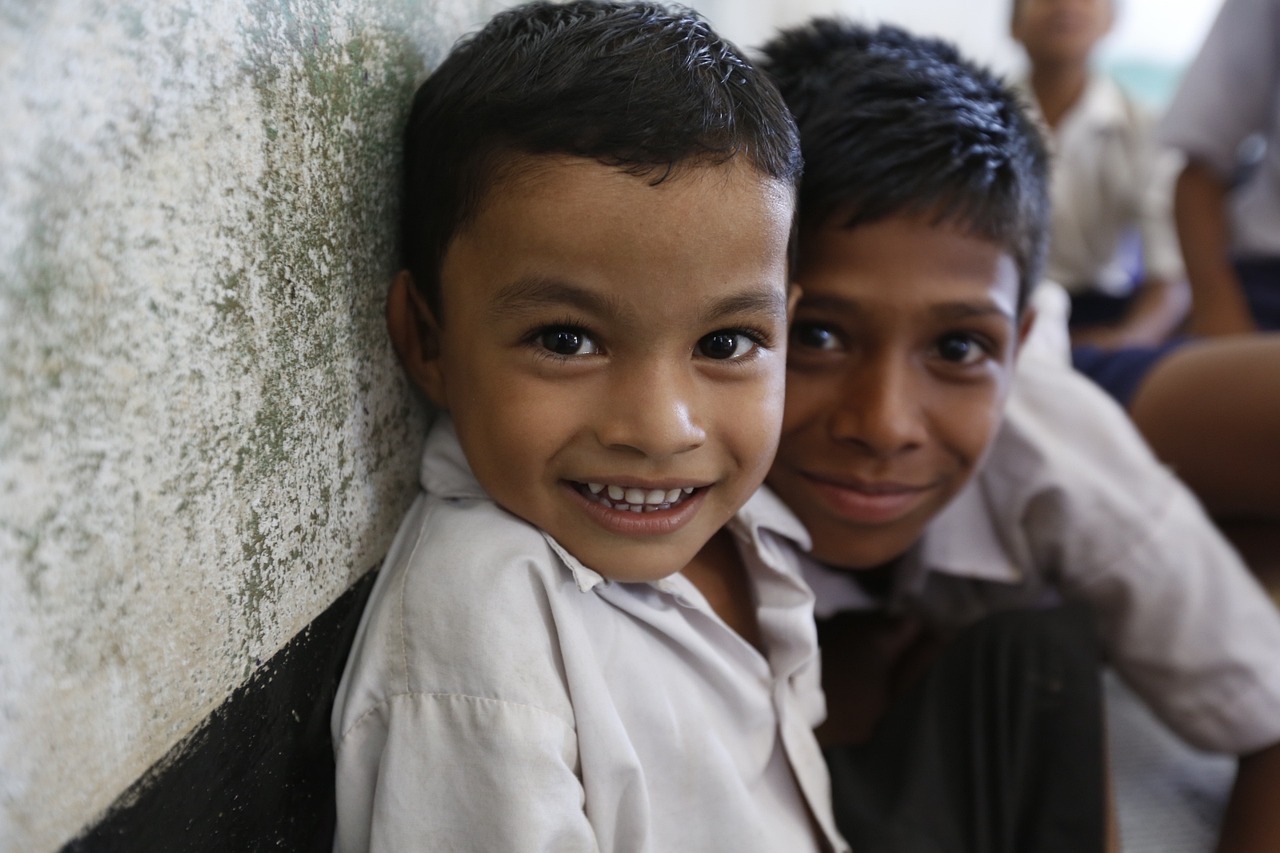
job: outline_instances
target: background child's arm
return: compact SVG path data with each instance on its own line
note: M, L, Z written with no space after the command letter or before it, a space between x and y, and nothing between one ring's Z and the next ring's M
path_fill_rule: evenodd
M1280 743L1241 758L1235 784L1224 819L1218 849L1218 853L1234 853L1272 851L1280 850Z

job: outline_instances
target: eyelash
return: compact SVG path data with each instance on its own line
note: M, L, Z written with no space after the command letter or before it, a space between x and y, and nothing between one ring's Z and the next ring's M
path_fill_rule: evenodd
M554 352L543 345L542 340L549 333L559 331L575 333L599 345L594 335L582 321L567 317L561 320L543 324L531 330L524 338L522 342L531 349L536 357L543 358L556 362L561 363L584 358L580 355L567 355Z
M934 348L941 356L941 349L944 344L951 341L960 340L977 347L981 352L983 359L990 359L996 357L996 348L992 341L984 335L963 331L955 331L940 335L935 343ZM949 364L954 364L961 367L968 367L972 364L947 360Z
M743 327L733 327L731 328L717 329L699 338L698 344L714 335L725 334L747 338L753 345L753 349L748 353L737 358L715 359L708 356L702 356L710 361L734 365L744 365L754 360L762 350L768 350L773 348L772 337L765 331L760 329Z
M818 321L795 320L791 328L792 344L798 350L802 349L812 352L826 352L826 348L808 345L800 340L806 334L822 333L826 336L825 340L832 341L837 344L837 348L841 348L847 336L834 325ZM953 330L938 335L931 346L933 350L940 353L942 347L945 343L958 340L963 341L977 347L986 358L998 357L998 346L987 336L976 332L961 330ZM969 366L956 362L948 362L962 366Z
M531 348L536 356L561 363L582 358L582 355L567 355L554 352L542 344L542 339L549 333L559 331L571 332L582 336L599 346L595 336L582 322L569 318L544 324L530 330L521 343ZM736 358L716 359L703 355L706 360L736 365L741 365L753 360L761 350L773 349L772 335L762 329L743 327L733 327L715 330L699 338L694 351L701 342L714 335L725 334L747 338L753 345L752 351Z

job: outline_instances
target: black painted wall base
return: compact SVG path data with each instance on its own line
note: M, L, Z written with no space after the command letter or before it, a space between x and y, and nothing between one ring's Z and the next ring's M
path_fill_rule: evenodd
M270 850L285 853L331 851L334 816L334 768L329 721L335 691L376 572L368 573L264 665L198 728L119 798L103 818L63 848L64 853L179 851L199 853Z

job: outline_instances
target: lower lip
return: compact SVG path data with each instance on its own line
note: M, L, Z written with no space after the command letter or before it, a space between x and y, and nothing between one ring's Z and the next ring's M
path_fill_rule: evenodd
M921 490L899 491L884 493L871 493L810 478L806 478L825 503L844 519L858 523L871 524L884 524L898 520L917 507L925 492Z
M705 499L708 489L700 487L677 505L666 509L638 513L610 508L587 498L573 484L565 483L565 487L577 501L587 516L598 525L610 532L619 535L633 537L663 536L676 532L693 520Z

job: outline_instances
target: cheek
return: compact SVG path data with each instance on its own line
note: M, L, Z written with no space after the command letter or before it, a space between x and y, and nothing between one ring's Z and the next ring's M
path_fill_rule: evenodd
M783 425L783 411L785 374L781 370L773 371L747 387L727 387L713 399L712 409L724 435L728 436L744 467L762 472L771 464L778 445L779 435Z
M746 408L737 408L734 417L735 427L744 440L754 446L758 452L767 456L767 462L771 462L777 447L783 424L783 390L780 381L775 389L754 396Z
M837 387L827 387L828 383L822 383L811 377L793 371L787 374L782 421L783 444L789 437L803 431L818 422L824 410L833 404L839 392Z
M966 468L976 468L984 457L989 446L996 436L1002 418L1003 402L1002 396L994 390L990 393L971 396L965 399L954 400L936 413L934 419L936 434L940 435L953 456Z

